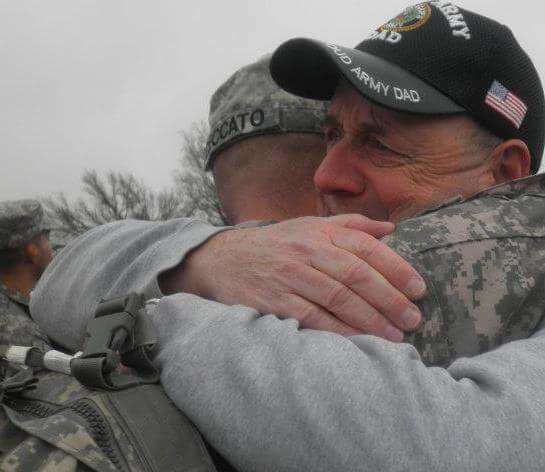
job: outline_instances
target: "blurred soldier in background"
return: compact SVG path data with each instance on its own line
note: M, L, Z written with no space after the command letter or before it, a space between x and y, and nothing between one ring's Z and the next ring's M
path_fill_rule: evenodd
M253 220L281 220L317 214L316 197L313 184L313 175L325 154L325 147L321 129L327 110L327 103L297 97L282 90L273 82L269 71L270 55L266 55L256 62L239 69L212 95L209 115L210 133L207 144L206 170L212 170L222 210L229 223L236 224Z
M43 272L52 260L53 254L48 236L49 230L45 225L43 209L38 201L31 200L0 202L0 344L11 342L14 334L12 329L18 329L18 335L23 337L22 341L26 344L42 347L47 343L46 337L41 334L30 318L28 305L30 294Z
M197 470L205 472L225 472L233 469L216 454L214 464L197 431L166 397L159 385L136 383L113 393L98 385L91 389L86 388L70 375L71 357L51 349L49 341L31 318L28 307L31 292L45 269L52 260L52 251L41 205L35 200L0 202L0 470L14 472L45 471L84 472L88 471L171 470Z

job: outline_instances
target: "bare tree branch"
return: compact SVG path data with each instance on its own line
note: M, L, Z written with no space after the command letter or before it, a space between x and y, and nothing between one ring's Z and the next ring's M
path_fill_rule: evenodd
M84 197L70 203L62 193L44 200L46 211L52 227L52 239L58 240L62 244L96 226L123 219L158 220L165 220L178 217L193 217L203 219L215 224L223 223L214 185L211 175L205 173L203 167L206 151L207 125L203 122L193 125L189 131L182 133L183 143L180 160L180 168L174 172L174 187L156 193L131 173L107 172L102 178L95 170L88 170L83 173L82 180Z
M202 121L194 124L190 130L182 133L183 143L179 161L180 169L174 173L175 187L183 199L183 205L187 215L207 220L213 224L224 224L225 220L221 212L212 176L204 171L204 164L206 156L206 143L208 135L208 125Z

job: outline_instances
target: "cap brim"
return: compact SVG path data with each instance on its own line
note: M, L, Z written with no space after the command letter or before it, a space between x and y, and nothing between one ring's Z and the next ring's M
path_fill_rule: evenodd
M390 62L366 52L309 39L299 38L284 42L273 54L270 67L272 77L281 88L295 95L307 98L321 100L331 100L341 76L351 83L362 95L370 100L393 110L421 114L447 114L462 113L466 111L447 96L409 72Z

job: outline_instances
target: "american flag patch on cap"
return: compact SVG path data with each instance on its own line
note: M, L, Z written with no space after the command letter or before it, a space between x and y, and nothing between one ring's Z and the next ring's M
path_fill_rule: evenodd
M507 119L518 129L520 128L525 117L528 109L527 105L518 97L497 81L494 81L487 94L484 102Z

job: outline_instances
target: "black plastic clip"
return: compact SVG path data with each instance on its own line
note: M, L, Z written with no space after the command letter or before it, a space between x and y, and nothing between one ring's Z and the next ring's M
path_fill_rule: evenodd
M117 390L144 383L157 383L159 376L148 355L149 350L153 347L153 343L141 342L137 334L139 325L146 324L145 315L145 300L142 294L131 293L126 297L103 302L99 304L94 317L87 326L87 337L83 353L71 361L71 370L74 376L83 384L90 387ZM132 368L132 372L126 373L120 372L121 362L124 366Z

